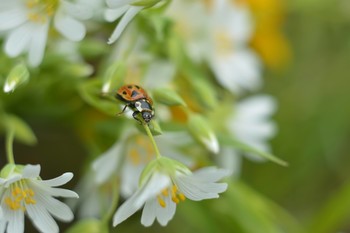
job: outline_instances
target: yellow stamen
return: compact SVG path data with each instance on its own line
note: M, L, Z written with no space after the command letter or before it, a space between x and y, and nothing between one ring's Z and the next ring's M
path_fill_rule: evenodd
M169 195L168 190L169 189L164 189L162 192L163 197L164 196L168 196Z
M25 189L19 188L23 186L22 185L21 181L11 185L16 187L12 187L10 185L11 192L9 196L5 197L4 201L8 208L15 211L20 210L25 211L24 203L29 205L30 204L36 204L36 200L32 198L36 195L32 189Z
M181 201L185 201L186 198L184 194L183 193L179 193L178 196L179 197Z
M141 161L138 151L134 148L132 148L129 152L129 157L131 158L131 162L135 165L139 165L141 162Z
M164 200L159 196L157 196L158 203L159 203L161 207L165 208L166 206L166 204Z

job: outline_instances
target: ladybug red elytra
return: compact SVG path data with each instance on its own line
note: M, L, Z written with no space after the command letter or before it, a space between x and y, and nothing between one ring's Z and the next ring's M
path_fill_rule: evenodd
M134 119L135 119L140 122L140 120L136 116L140 113L142 117L146 123L149 123L152 118L154 117L153 102L152 100L144 89L138 85L132 84L128 84L119 88L117 92L115 97L120 100L127 104L123 107L123 111L118 114L122 114L126 109L128 107L134 111L133 114Z

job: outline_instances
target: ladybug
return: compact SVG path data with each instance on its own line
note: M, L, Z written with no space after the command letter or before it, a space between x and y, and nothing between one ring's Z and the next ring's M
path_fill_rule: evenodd
M123 107L123 111L118 114L123 114L127 107L128 107L134 111L133 114L134 119L135 119L141 123L142 123L137 117L138 114L141 114L142 117L146 123L149 123L152 118L154 117L153 102L152 100L144 89L138 85L132 84L128 84L119 88L117 92L115 97L120 100L127 104Z

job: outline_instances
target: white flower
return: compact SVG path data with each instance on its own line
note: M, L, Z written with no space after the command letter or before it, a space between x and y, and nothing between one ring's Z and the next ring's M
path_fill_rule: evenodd
M99 184L104 183L114 175L117 175L121 177L120 192L123 197L128 197L134 193L137 189L140 175L145 166L151 161L155 159L155 153L151 143L148 137L137 133L136 135L133 130L125 133L123 138L115 142L115 144L97 158L93 163L92 167L95 172L95 181ZM191 160L177 150L177 147L188 144L187 143L192 139L183 133L166 133L159 137L155 138L161 151L166 151L166 156L176 159L180 161L188 166L192 166L192 160Z
M207 167L192 173L188 170L182 169L177 169L175 173L168 173L164 171L156 171L151 175L142 183L140 188L127 200L122 204L116 212L113 219L113 225L116 226L128 218L144 206L141 219L141 223L145 226L151 226L155 219L164 227L173 217L175 213L177 204L187 198L195 201L199 201L205 199L218 198L220 193L224 192L227 188L227 183L217 183L219 180L228 175L228 171L211 167Z
M72 211L63 203L53 197L63 197L78 198L78 195L74 192L66 189L56 188L56 187L64 184L71 180L74 174L70 173L66 173L56 178L49 180L43 180L39 177L40 169L40 165L27 165L20 169L13 167L6 178L0 178L0 196L2 215L0 222L0 229L7 229L7 233L19 233L24 232L24 213L28 216L39 231L48 233L59 232L58 226L52 216L62 221L70 221L74 218Z
M64 0L20 0L6 1L2 0L0 3L0 32L5 32L6 37L4 47L6 54L11 57L16 57L21 54L28 53L28 63L32 66L38 66L42 61L44 55L50 23L53 19L53 24L56 30L68 39L74 41L79 41L84 38L86 31L85 27L79 20L85 20L91 17L93 11L81 4L74 4Z
M259 95L257 96L250 97L239 102L235 107L235 113L230 118L228 124L228 129L233 136L238 140L263 152L270 152L270 147L268 142L276 133L277 129L276 124L272 121L271 116L276 110L276 102L271 96L265 95ZM219 165L231 170L235 173L239 173L240 165L240 157L239 152L229 147L225 147L222 152L223 152L220 156L221 161L219 161ZM247 153L245 155L254 160L261 160L261 158L253 154Z
M265 151L269 151L270 147L267 142L270 139L275 135L277 130L276 125L271 118L277 108L275 99L273 97L266 95L259 95L250 97L239 102L236 107L236 113L232 117L229 123L229 128L234 136L239 140L260 150Z
M222 0L213 1L210 7L205 7L204 1L197 0L189 1L178 0L172 2L167 13L175 21L175 26L183 40L191 58L195 61L200 62L205 61L213 71L218 82L224 87L234 93L239 93L243 90L254 90L260 87L262 83L260 75L261 71L260 62L258 58L248 45L253 29L249 9L242 4L237 4L232 1Z

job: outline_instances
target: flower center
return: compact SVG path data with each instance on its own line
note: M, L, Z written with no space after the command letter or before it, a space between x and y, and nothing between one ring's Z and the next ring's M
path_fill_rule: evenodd
M214 33L214 43L216 50L219 54L224 56L229 55L232 51L233 47L233 43L231 39L229 34L224 30L222 29L223 30L219 30Z
M147 142L143 136L137 136L135 142L136 140L136 144L135 147L131 148L129 151L128 155L133 165L138 166L136 165L146 164L151 161L154 157L155 153L153 148L151 144Z
M27 15L28 19L33 22L42 23L46 23L48 19L47 18L52 16L55 12L56 11L59 4L59 0L26 0L26 5L29 11Z
M34 198L35 194L33 190L29 188L23 188L23 186L20 182L16 182L10 186L10 190L9 194L4 200L9 209L14 210L20 210L25 211L25 205L36 204L36 202Z
M161 207L165 208L166 207L166 203L164 200L164 198L169 196L170 195L171 195L171 199L174 203L178 204L180 201L184 201L186 198L183 193L181 193L178 189L176 185L173 185L172 187L164 189L157 197L157 200Z

